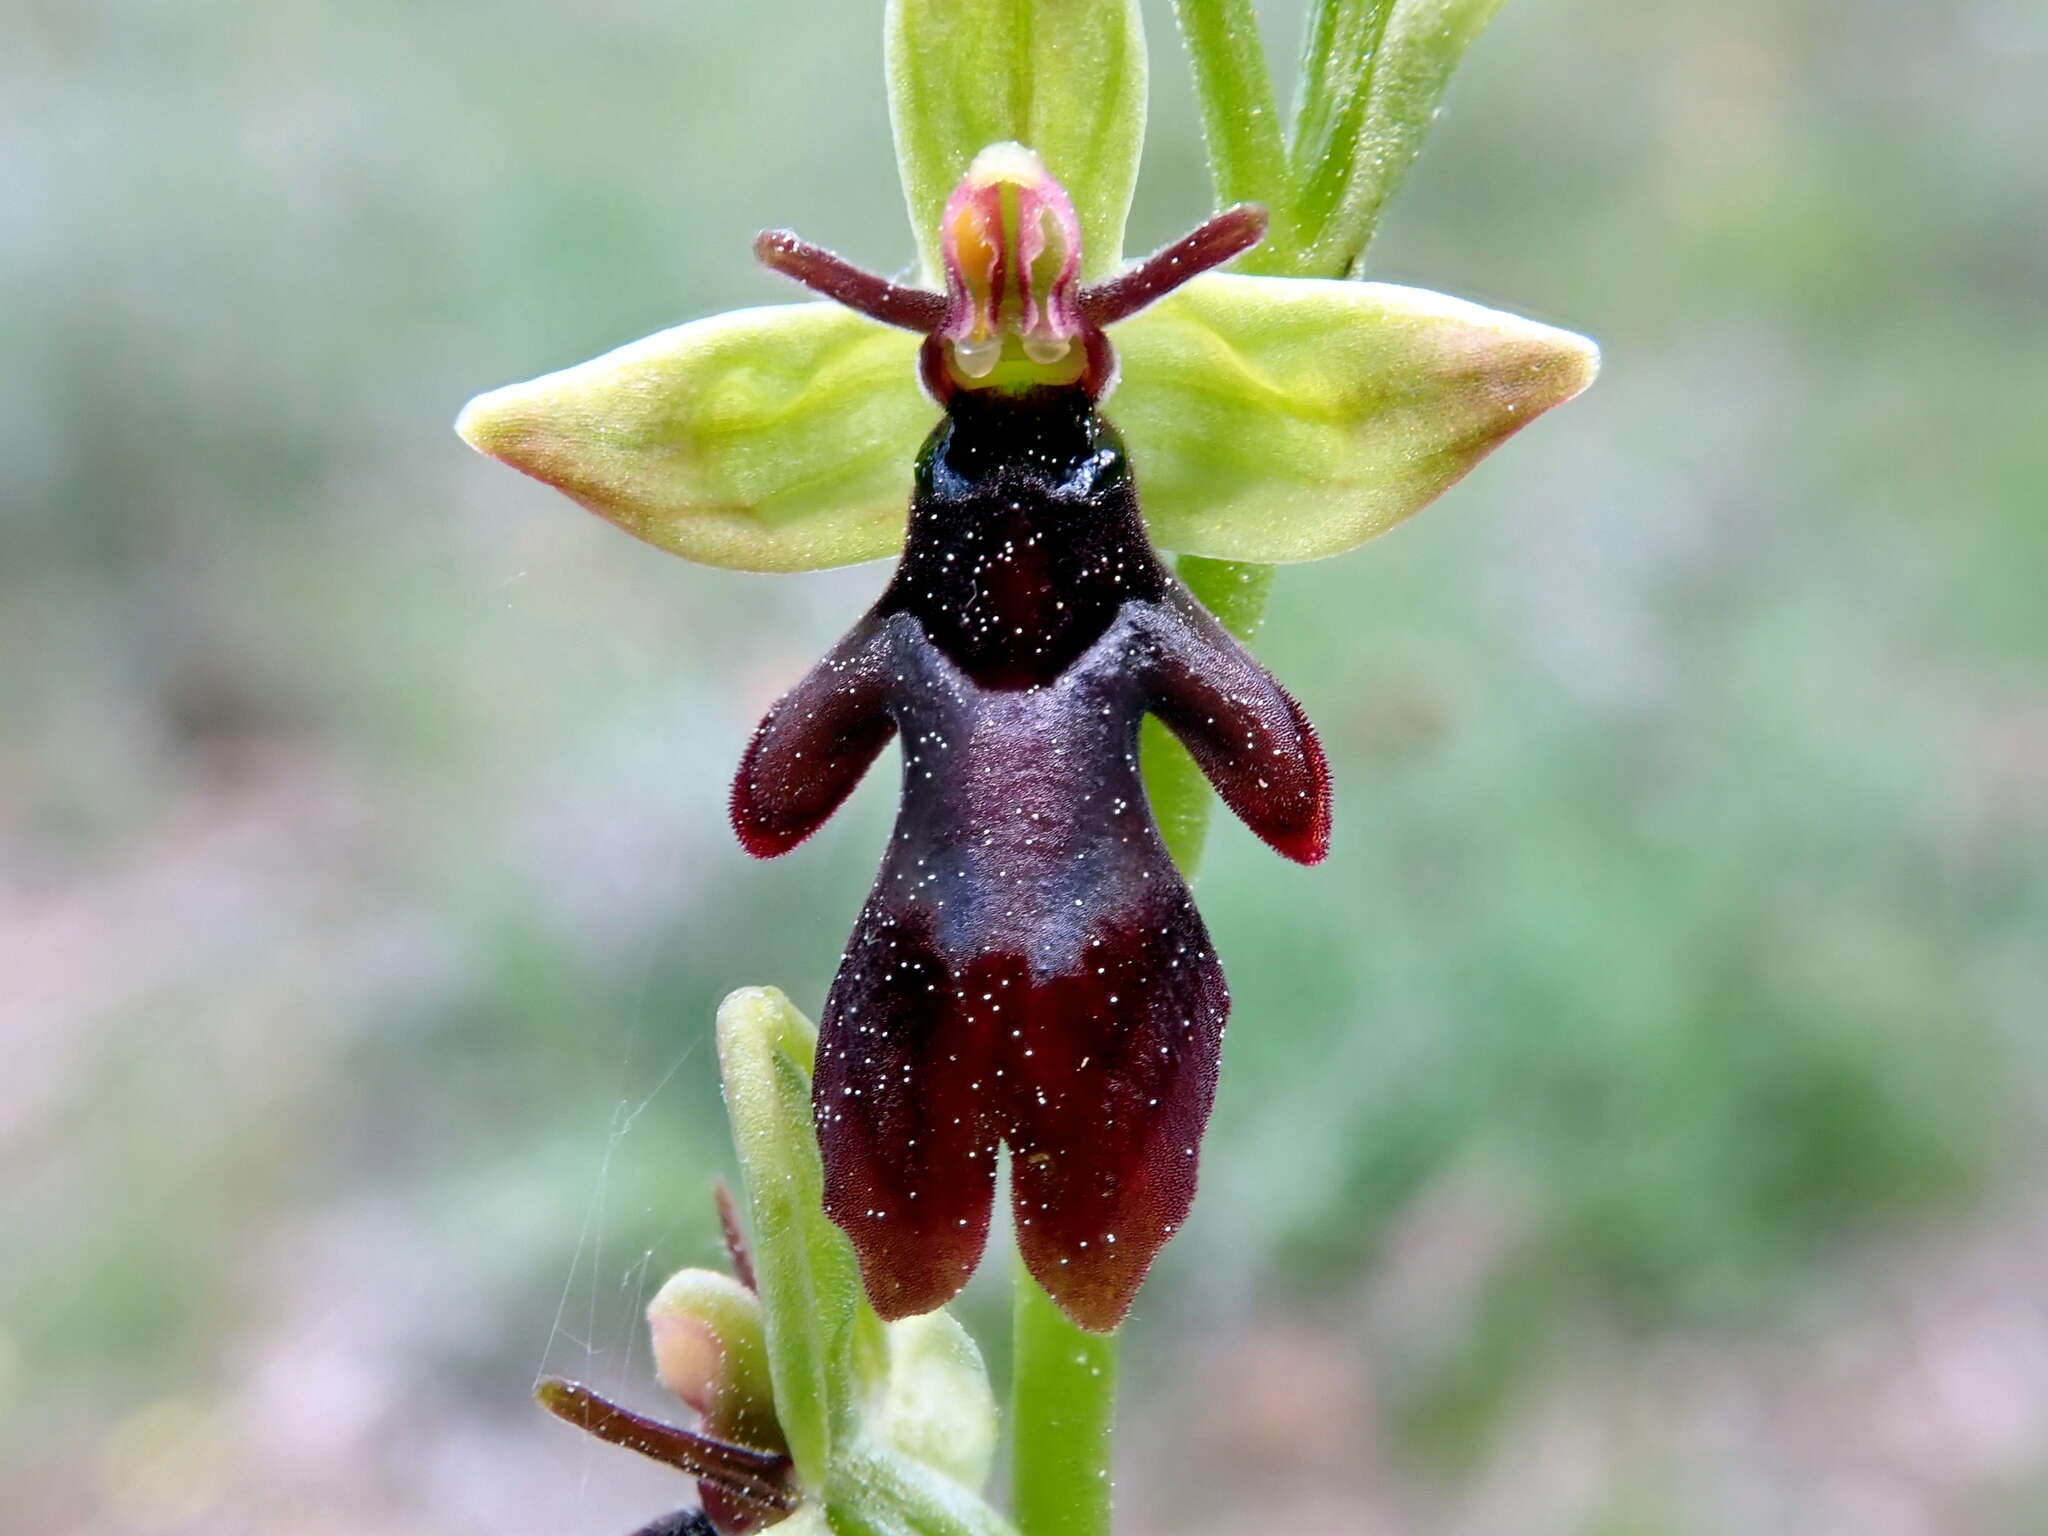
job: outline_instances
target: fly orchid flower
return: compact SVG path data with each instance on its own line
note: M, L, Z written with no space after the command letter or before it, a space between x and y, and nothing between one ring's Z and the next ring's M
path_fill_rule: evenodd
M647 541L707 564L780 572L902 556L876 606L766 718L743 759L731 806L742 845L765 858L794 848L836 809L893 736L904 749L901 815L826 1005L814 1088L827 1210L851 1239L874 1310L891 1319L938 1307L964 1284L986 1240L998 1143L1009 1144L1020 1248L1039 1283L1084 1328L1114 1328L1191 1199L1229 999L1206 931L1162 842L1138 771L1138 725L1148 712L1165 720L1234 811L1282 854L1312 864L1328 844L1328 783L1320 746L1298 707L1161 563L1154 550L1270 565L1345 551L1419 510L1513 431L1590 383L1597 354L1583 338L1439 295L1375 283L1210 272L1259 240L1266 214L1238 205L1136 268L1119 261L1143 109L1134 0L1091 0L1004 36L1052 51L1029 92L990 88L974 4L945 15L918 0L891 6L892 104L924 283L887 282L785 233L760 237L759 258L835 302L744 311L679 327L575 368L478 397L457 424L465 438ZM1397 3L1369 58L1397 96L1377 131L1370 90L1347 118L1359 158L1397 176L1413 149L1442 72L1428 73L1445 29ZM1288 209L1287 248L1358 250L1379 203L1342 178L1330 220L1311 231Z
M1151 815L1139 774L1138 731L1147 712L1168 723L1246 824L1287 857L1314 864L1328 851L1329 787L1323 752L1299 707L1162 565L1145 534L1131 461L1095 404L1114 379L1114 354L1104 329L1258 241L1264 212L1232 208L1132 270L1095 286L1077 284L1079 228L1069 197L1031 152L1007 143L979 154L948 203L944 236L947 295L904 289L782 233L757 245L769 265L879 320L923 332L922 377L947 412L920 452L902 561L874 608L766 718L742 760L731 803L740 842L762 858L788 852L835 811L892 736L903 741L903 792L897 827L824 1008L815 1095L828 1212L854 1242L871 1302L884 1319L922 1313L949 1301L976 1268L989 1225L999 1142L1011 1149L1013 1210L1021 1255L1041 1286L1082 1326L1105 1331L1122 1320L1151 1262L1193 1203L1197 1146L1214 1097L1229 995L1209 937Z

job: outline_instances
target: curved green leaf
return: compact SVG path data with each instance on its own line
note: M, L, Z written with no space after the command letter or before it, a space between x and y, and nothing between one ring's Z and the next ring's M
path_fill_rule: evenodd
M1291 151L1294 186L1294 211L1300 238L1310 240L1324 231L1360 166L1357 151L1369 100L1369 86L1394 0L1313 0L1304 32ZM1303 260L1286 270L1286 275L1344 276L1358 252L1331 252L1326 241L1317 266Z
M1083 229L1084 275L1093 278L1114 271L1121 262L1124 228L1135 184L1146 108L1146 64L1138 0L890 0L886 24L886 58L891 116L904 190L928 285L940 285L939 229L945 201L978 151L993 143L1017 141L1035 150L1072 198Z
M1580 336L1439 294L1385 284L1213 275L1199 279L1114 331L1124 381L1105 408L1127 440L1153 538L1164 548L1213 558L1266 563L1302 562L1343 552L1404 520L1445 490L1507 436L1588 386L1597 370L1598 349Z
M1272 220L1259 252L1266 254L1292 234L1281 228L1291 212L1289 163L1253 0L1175 0L1174 9L1192 70L1217 206L1253 202L1265 205Z
M1302 271L1349 272L1371 240L1378 218L1417 156L1457 64L1503 3L1497 0L1376 0L1366 5L1319 7L1337 18L1325 31L1332 46L1319 57L1314 29L1296 151L1304 240Z
M462 411L456 430L475 448L558 488L591 511L653 545L702 563L754 571L795 571L855 563L900 553L914 457L939 413L916 384L917 336L886 328L831 303L746 309L675 327L566 370L480 395Z

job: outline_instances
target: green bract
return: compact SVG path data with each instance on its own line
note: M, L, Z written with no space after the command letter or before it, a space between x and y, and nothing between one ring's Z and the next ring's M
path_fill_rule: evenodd
M1126 436L1155 541L1180 552L1270 564L1342 553L1421 509L1508 435L1590 383L1598 354L1582 337L1444 296L1390 285L1225 276L1202 277L1115 331L1123 380L1105 410ZM762 571L795 571L882 558L900 551L915 453L938 413L915 384L916 339L827 304L749 309L676 328L565 371L477 398L457 425L471 445L563 490L586 507L648 542L702 563Z

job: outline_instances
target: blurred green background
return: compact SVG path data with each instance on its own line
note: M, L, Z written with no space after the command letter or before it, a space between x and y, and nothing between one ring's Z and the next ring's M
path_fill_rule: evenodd
M1336 853L1307 873L1220 829L1201 893L1238 999L1202 1199L1130 1329L1121 1494L1128 1532L1993 1534L2048 1529L2048 1201L2041 1186L2048 970L2048 154L2048 13L2034 0L1848 0L1652 8L1621 0L1514 0L1473 53L1373 255L1373 273L1512 307L1600 338L1606 375L1396 535L1342 560L1282 573L1261 650L1325 730L1339 781ZM0 1502L21 1532L572 1532L611 1536L684 1496L679 1480L548 1422L525 1397L543 1367L656 1404L635 1313L668 1270L716 1255L707 1182L726 1162L709 1015L728 987L773 980L815 1008L878 852L893 797L885 768L827 833L783 864L749 864L723 827L726 778L753 720L879 588L883 568L779 579L689 568L463 449L447 426L466 396L719 308L789 296L748 260L753 231L783 223L883 267L909 256L879 80L879 5L821 0L156 5L28 0L9 7L0 63ZM1132 244L1174 236L1208 208L1200 144L1169 15L1152 6L1155 104ZM1272 5L1268 45L1286 69L1300 6ZM1002 1267L967 1310L997 1343Z

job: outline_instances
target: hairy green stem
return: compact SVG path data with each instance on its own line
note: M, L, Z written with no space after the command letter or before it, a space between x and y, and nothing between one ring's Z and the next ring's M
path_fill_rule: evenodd
M1014 1519L1021 1536L1110 1536L1112 1516L1112 1438L1116 1381L1116 1336L1087 1333L1068 1320L1019 1262L1016 1269L1013 1315L1014 1346L1012 1392Z

